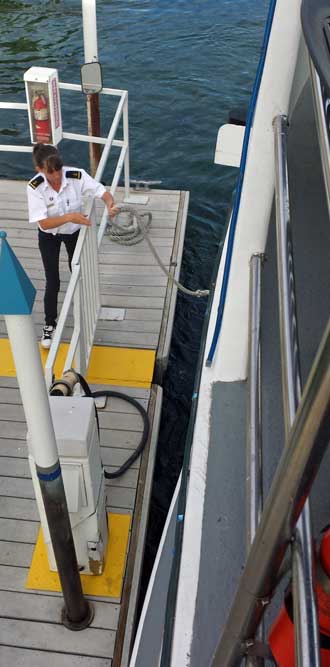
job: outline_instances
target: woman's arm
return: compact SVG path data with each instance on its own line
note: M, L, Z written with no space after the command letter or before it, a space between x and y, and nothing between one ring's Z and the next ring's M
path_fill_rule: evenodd
M107 206L108 212L111 217L113 217L117 214L118 210L117 208L116 210L115 203L113 197L110 192L106 191L102 196L101 198Z
M61 216L46 218L39 221L39 225L44 231L58 227L70 222L81 225L90 226L91 224L90 220L87 217L80 213L69 213Z

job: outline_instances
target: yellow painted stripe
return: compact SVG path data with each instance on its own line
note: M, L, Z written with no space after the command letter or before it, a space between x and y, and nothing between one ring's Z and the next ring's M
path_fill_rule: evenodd
M88 382L96 384L110 384L122 386L136 386L144 388L149 388L152 380L155 360L155 351L146 349L118 348L99 346L94 346L92 352L87 378ZM0 376L7 377L16 377L15 367L8 339L0 339ZM61 344L59 350L55 367L55 372L56 378L61 377L62 371L68 348L68 344ZM47 358L47 352L39 345L43 367Z
M80 575L82 584L83 592L89 595L116 598L120 598L124 575L130 523L131 515L108 513L109 531L109 538L104 571L102 575L97 576L89 575ZM50 571L48 561L47 552L41 528L40 528L29 572L26 583L26 588L30 589L61 592L61 588L58 573Z

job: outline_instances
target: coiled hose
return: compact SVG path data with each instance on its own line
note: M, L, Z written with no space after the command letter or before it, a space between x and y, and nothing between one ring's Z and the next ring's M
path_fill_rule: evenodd
M123 393L111 390L101 390L92 392L85 378L76 372L76 375L81 386L85 394L85 396L94 398L106 396L107 397L112 397L119 398L133 405L138 410L142 417L143 421L143 430L141 439L139 445L133 453L119 469L112 473L110 473L104 470L104 475L106 479L113 479L119 477L127 471L139 456L142 452L148 439L150 427L148 415L146 411L137 400ZM97 423L98 431L100 434L99 420L96 406L95 407L96 417Z

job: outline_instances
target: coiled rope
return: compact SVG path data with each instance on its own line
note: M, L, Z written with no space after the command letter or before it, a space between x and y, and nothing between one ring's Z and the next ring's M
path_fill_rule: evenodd
M148 232L151 224L152 216L151 212L140 213L131 205L116 206L119 210L118 214L112 219L109 218L105 232L108 237L114 242L127 246L135 245L143 240L147 242L151 252L162 270L169 280L175 284L180 291L190 296L201 297L208 296L210 290L198 290L194 291L190 290L177 281L171 273L167 269L162 261L149 237ZM117 217L123 213L127 213L127 224L118 224Z

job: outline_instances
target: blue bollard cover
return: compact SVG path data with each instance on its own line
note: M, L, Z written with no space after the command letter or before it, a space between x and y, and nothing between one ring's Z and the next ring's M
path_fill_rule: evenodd
M36 293L36 290L6 239L7 235L5 231L0 231L0 315L31 315Z

